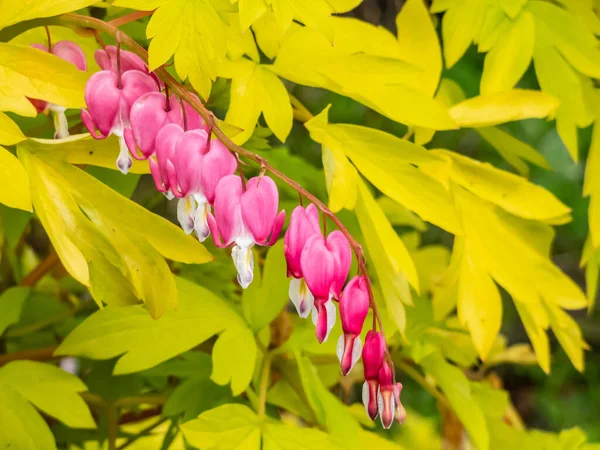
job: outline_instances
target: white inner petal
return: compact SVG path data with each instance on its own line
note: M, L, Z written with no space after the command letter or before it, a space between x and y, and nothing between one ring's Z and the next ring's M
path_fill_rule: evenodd
M69 137L68 122L65 114L66 108L58 105L53 104L49 104L48 109L52 111L55 130L54 139L61 139Z
M343 357L344 353L345 341L345 337L342 333L339 338L336 347L336 354L341 364L342 362Z
M362 350L362 342L360 338L360 336L357 336L354 341L352 351L352 362L350 370L347 372L349 373L358 361L360 358Z
M367 381L366 380L363 384L362 389L362 401L368 417L369 413L368 409L370 397L369 390L369 385Z
M308 317L314 305L314 297L308 288L304 279L303 278L299 279L292 278L290 281L289 292L289 297L296 308L299 316L304 319Z
M185 233L190 234L194 228L194 222L196 213L197 205L195 199L191 196L179 199L177 207L177 217L180 224Z
M327 341L327 340L332 329L336 321L336 309L334 304L332 300L328 300L324 305L326 309L327 315L327 332L323 342Z
M254 261L252 249L251 247L240 247L239 245L235 245L232 249L232 257L235 266L238 273L237 278L238 282L243 289L247 288L253 280L253 275Z
M126 144L122 132L118 137L120 150L119 155L116 162L117 167L123 174L127 174L132 165L132 159L130 155L129 150Z
M199 201L195 195L194 197L198 203L195 213L194 220L194 229L199 241L202 242L210 235L210 230L208 226L207 218L210 207L205 198L203 201Z

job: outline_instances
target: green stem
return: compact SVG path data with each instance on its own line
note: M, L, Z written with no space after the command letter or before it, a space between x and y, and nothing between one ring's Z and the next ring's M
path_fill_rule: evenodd
M269 352L265 353L264 358L261 377L259 389L258 410L258 414L259 418L264 419L266 408L266 401L267 393L269 385L270 373L271 364L273 355Z
M116 442L118 435L119 422L118 406L116 402L112 402L108 407L107 413L108 431L108 450L116 450Z

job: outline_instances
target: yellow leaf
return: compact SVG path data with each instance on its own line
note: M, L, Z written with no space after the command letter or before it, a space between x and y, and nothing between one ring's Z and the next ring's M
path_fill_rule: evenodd
M442 23L442 34L444 45L444 54L447 68L451 68L463 55L473 40L476 32L482 21L482 16L484 3L477 0L463 0L465 1L455 2L445 14ZM469 27L464 25L469 23Z
M226 116L226 122L239 127L244 131L234 137L233 141L242 145L252 135L261 112L264 116L268 126L281 141L285 142L292 126L293 118L292 109L287 91L281 80L264 66L258 65L246 60L241 60L230 65L232 73L223 73L222 76L233 78L231 88L231 99L229 109Z
M434 100L426 93L431 90L423 81L423 70L413 66L402 60L360 53L350 54L343 53L332 46L322 34L306 29L301 29L285 37L272 69L277 74L296 83L314 87L321 87L352 98L399 122L436 129L455 129L456 125L445 108Z
M483 95L465 100L450 109L450 114L461 127L483 127L496 125L507 122L531 118L540 118L553 117L560 103L552 96L542 92L528 90L514 89L506 92Z
M334 34L333 47L338 51L347 54L363 53L371 55L379 56L397 59L404 59L402 53L398 40L390 31L381 26L376 26L361 20L349 17L332 17L331 22L333 26Z
M519 13L523 7L527 2L527 0L499 0L499 4L503 10L511 19L515 19L519 14Z
M211 88L211 80L215 80L219 66L225 57L227 28L219 16L216 4L209 0L167 0L153 14L146 30L147 37L152 39L149 48L149 69L153 70L165 63L174 55L175 69L179 77L183 80L189 77L189 81L204 99L208 99Z
M551 3L539 1L531 1L526 5L536 20L536 30L543 29L550 42L578 72L593 78L600 78L600 53L596 37L584 26L579 18L557 6Z
M501 154L503 158L519 171L523 176L527 176L529 172L528 166L520 160L524 160L543 168L549 170L550 168L543 155L537 152L536 149L522 141L518 140L507 132L497 127L487 127L485 128L476 128L477 133L481 136Z
M0 144L10 146L22 141L26 138L21 131L16 123L11 119L7 115L0 111Z
M253 23L252 28L256 42L262 51L268 58L273 59L276 57L280 49L281 42L288 33L292 33L298 29L301 28L300 25L294 23L284 32L277 19L274 13L268 12L255 22Z
M432 96L436 90L442 73L442 56L437 34L423 0L407 0L396 18L396 24L398 31L398 38L402 59L424 70L423 76L424 92Z
M590 197L590 201L588 213L589 219L589 233L592 246L598 250L600 247L600 177L597 175L600 174L600 121L597 121L594 126L593 134L586 165L585 179L583 191L583 195Z
M588 313L591 314L595 308L596 298L598 294L598 289L600 274L600 249L595 249L592 247L591 236L588 236L585 243L583 254L581 262L581 266L585 266L586 291L588 302Z
M21 209L27 211L32 211L31 194L28 176L20 161L12 154L2 147L0 147L0 202L10 207Z
M96 140L89 135L89 132L84 134L74 135L59 140L41 139L30 139L30 141L35 142L39 145L37 150L45 153L47 157L64 161L76 165L92 165L116 170L116 157L118 156L119 148L118 138L114 135L102 140ZM150 172L147 161L142 161L134 160L129 172L140 174L145 174Z
M379 206L384 212L386 216L392 225L399 226L410 226L421 232L425 231L427 229L427 225L415 214L402 205L394 201L390 198L386 196L381 196L376 199Z
M584 372L584 359L583 350L589 349L589 345L583 340L581 329L575 320L567 313L555 305L546 304L551 327L557 339L567 354L574 367L580 372Z
M481 29L476 40L479 52L489 52L493 46L497 44L501 36L503 36L511 27L513 23L499 5L487 4L484 13Z
M333 212L337 212L344 208L351 210L354 209L356 201L358 182L358 175L355 169L341 150L337 146L327 147L326 140L322 149L322 158L329 198L329 207Z
M490 94L510 90L521 79L531 62L534 46L534 23L530 12L524 12L515 20L509 30L502 35L490 52L486 55L480 88L481 94Z
M245 31L257 20L264 15L267 11L267 5L264 0L239 0L238 2L239 14L241 30Z
M254 336L250 330L245 326L240 326L228 330L221 334L214 345L212 354L213 368L211 378L216 384L223 385L231 383L232 394L236 396L244 392L251 382L255 367L257 348Z
M502 322L502 302L499 291L491 277L470 252L468 237L464 250L459 278L458 297L457 307L460 320L467 325L480 358L485 361L498 335Z
M374 241L372 247L367 244L367 248L370 254L372 249L379 250L386 256L392 271L388 276L393 276L398 273L402 273L417 292L419 292L419 278L413 260L404 243L396 233L364 183L361 181L358 188L358 199L356 207L356 212L365 240L370 241L367 237L368 231L375 231ZM411 304L412 300L398 297L407 304ZM376 271L378 271L377 264L375 264Z
M358 170L386 195L416 213L422 218L454 233L459 233L460 227L449 194L440 183L416 167L422 164L444 162L444 160L427 151L422 147L378 130L359 126L343 124L327 125L325 112L305 124L315 141L326 143L328 148L337 148L350 158ZM418 193L414 191L413 186L421 186Z
M543 221L549 221L569 214L571 210L557 199L554 195L545 189L530 182L524 178L508 172L497 169L490 164L471 159L458 153L445 150L434 150L435 154L444 156L452 160L451 178L458 184L480 197L501 207L512 214L528 219Z
M0 0L0 11L2 11L0 18L0 29L19 22L39 18L50 17L84 8L98 2L94 0L54 0L50 2L42 2L35 0L23 0L18 2L14 2L9 0Z
M260 57L258 51L252 32L248 30L242 31L240 27L239 14L229 14L229 25L227 39L227 55L233 60L239 59L245 54L249 56L253 61L258 62L260 61Z
M85 86L90 74L80 71L72 64L48 53L26 46L0 43L0 107L0 111L11 111L21 115L34 117L37 111L26 97L40 99L69 108L85 108L84 93Z
M484 266L490 275L518 301L539 304L541 297L549 304L554 304L566 309L579 309L588 306L585 297L577 285L551 262L544 248L550 240L545 237L539 242L540 236L544 236L547 226L513 216L490 204L457 186L453 192L463 228L469 241L470 251L479 263Z
M549 325L539 320L538 308L527 303L522 303L515 299L515 305L519 315L534 349L538 363L544 372L550 374L550 348L548 336L546 331Z

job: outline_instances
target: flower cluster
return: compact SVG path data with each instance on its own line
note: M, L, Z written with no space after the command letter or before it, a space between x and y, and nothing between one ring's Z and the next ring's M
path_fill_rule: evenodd
M184 231L188 233L194 231L201 242L211 235L219 248L230 247L238 281L242 288L247 288L253 280L254 260L252 248L256 245L271 246L278 240L285 221L285 211L279 211L279 196L276 184L270 177L262 174L246 181L241 173L236 175L237 159L221 141L211 138L212 130L189 104L169 95L164 85L135 54L109 45L94 55L102 70L92 75L86 86L85 95L87 109L81 112L82 121L94 139L102 139L115 134L119 139L120 151L115 165L126 174L135 160L147 160L157 189L170 199L178 198L177 216ZM339 311L343 333L339 338L336 350L344 376L349 373L362 355L364 367L363 401L368 414L374 420L378 414L387 429L395 418L402 423L405 415L399 398L402 385L395 382L383 335L373 329L366 336L364 349L360 338L372 301L371 285L363 265L358 274L347 282L352 261L352 248L347 236L343 231L321 232L317 205L311 204L305 208L301 205L294 209L284 240L284 250L290 282L289 295L301 318L307 318L311 314L319 343L327 340L336 320L335 302L339 303ZM74 43L57 43L50 51L76 64L85 60ZM62 47L70 49L71 53L63 52Z

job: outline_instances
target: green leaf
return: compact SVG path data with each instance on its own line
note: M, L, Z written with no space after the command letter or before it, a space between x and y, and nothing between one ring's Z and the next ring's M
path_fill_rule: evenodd
M18 392L8 385L0 382L0 402L3 406L0 410L0 422L2 425L2 433L0 433L0 447L7 449L12 448L22 450L37 450L41 448L52 450L56 449L54 438L48 426L44 420L31 404Z
M16 23L37 18L50 17L84 8L97 2L94 0L54 0L51 2L40 2L36 0L24 0L18 3L11 2L10 0L0 0L0 11L2 11L2 17L0 17L0 29Z
M13 287L4 291L0 296L0 335L2 335L9 326L18 323L24 303L32 289L25 287Z
M529 168L521 159L529 162L545 169L550 169L550 167L542 154L537 152L536 149L522 141L518 140L507 132L497 127L488 127L486 128L475 128L476 132L499 152L503 158L524 176L528 176L529 172Z
M282 379L274 384L269 390L267 396L267 402L284 409L300 417L309 422L314 421L313 413L290 384L286 380Z
M242 319L223 302L208 290L180 278L175 278L179 296L177 310L166 312L164 316L157 320L152 319L142 307L137 305L120 308L106 308L91 315L64 340L56 351L57 355L83 356L94 359L107 359L122 355L115 367L114 374L125 374L150 368L203 342L219 332L242 325Z
M12 153L0 146L0 203L1 203L13 208L17 208L26 211L32 211L31 194L28 180L28 176L21 163Z
M13 361L0 369L0 382L9 385L38 408L47 414L54 417L72 428L96 428L96 425L85 402L77 393L87 391L85 384L77 377L55 366L33 361Z
M20 142L26 138L21 131L16 123L12 119L2 112L0 112L0 145L13 145Z
M0 205L0 218L4 228L4 236L9 247L12 249L16 248L22 235L30 221L33 215L29 212Z
M0 111L11 111L21 115L34 117L37 111L27 97L43 100L69 108L85 108L84 93L85 86L90 74L79 70L72 64L49 53L25 46L4 43L0 43L0 77L3 81L0 87Z
M216 384L225 385L231 382L231 389L234 396L239 395L244 392L251 382L255 367L257 352L257 347L254 336L250 330L244 326L240 326L235 328L229 329L220 335L213 348L212 358L213 362L213 370L211 378Z
M281 240L268 250L262 272L262 278L254 280L251 288L244 290L242 298L242 308L244 316L254 331L257 332L269 325L288 303L289 299L288 290L289 284L286 272L286 265L283 247L283 241Z
M260 421L257 415L245 405L237 404L227 404L202 413L199 417L182 425L182 429L187 440L192 444L200 448L231 449L260 450L261 445Z
M261 112L262 112L269 127L280 141L284 142L291 130L293 119L291 106L288 93L282 81L264 65L260 65L244 59L234 63L229 63L229 67L225 68L221 75L227 78L232 78L231 91L231 101L225 121L236 126L244 130L239 134L232 139L239 144L243 144L252 135Z
M484 416L480 407L473 396L471 384L462 371L456 367L449 364L444 359L439 353L434 353L420 361L426 372L433 377L446 396L456 414L463 424L475 446L480 450L485 450L489 448L489 435Z
M480 89L482 94L491 94L495 92L509 91L523 76L531 61L534 48L534 23L532 15L527 11L518 16L511 26L499 39L490 52L486 55Z
M543 92L517 89L504 92L482 95L462 101L450 109L450 113L454 120L462 127L486 127L523 119L553 117L559 105L557 99Z
M302 427L295 427L284 424L269 423L265 426L263 438L263 450L308 450L312 449L329 450L336 450L341 448L325 433L319 430Z
M223 3L216 3L209 0L167 0L154 12L146 30L148 38L152 38L149 48L149 69L153 70L167 62L174 54L175 69L179 77L184 81L187 77L204 100L208 99L211 88L211 81L215 80L219 66L225 57L226 47L226 25L220 17L218 8Z

